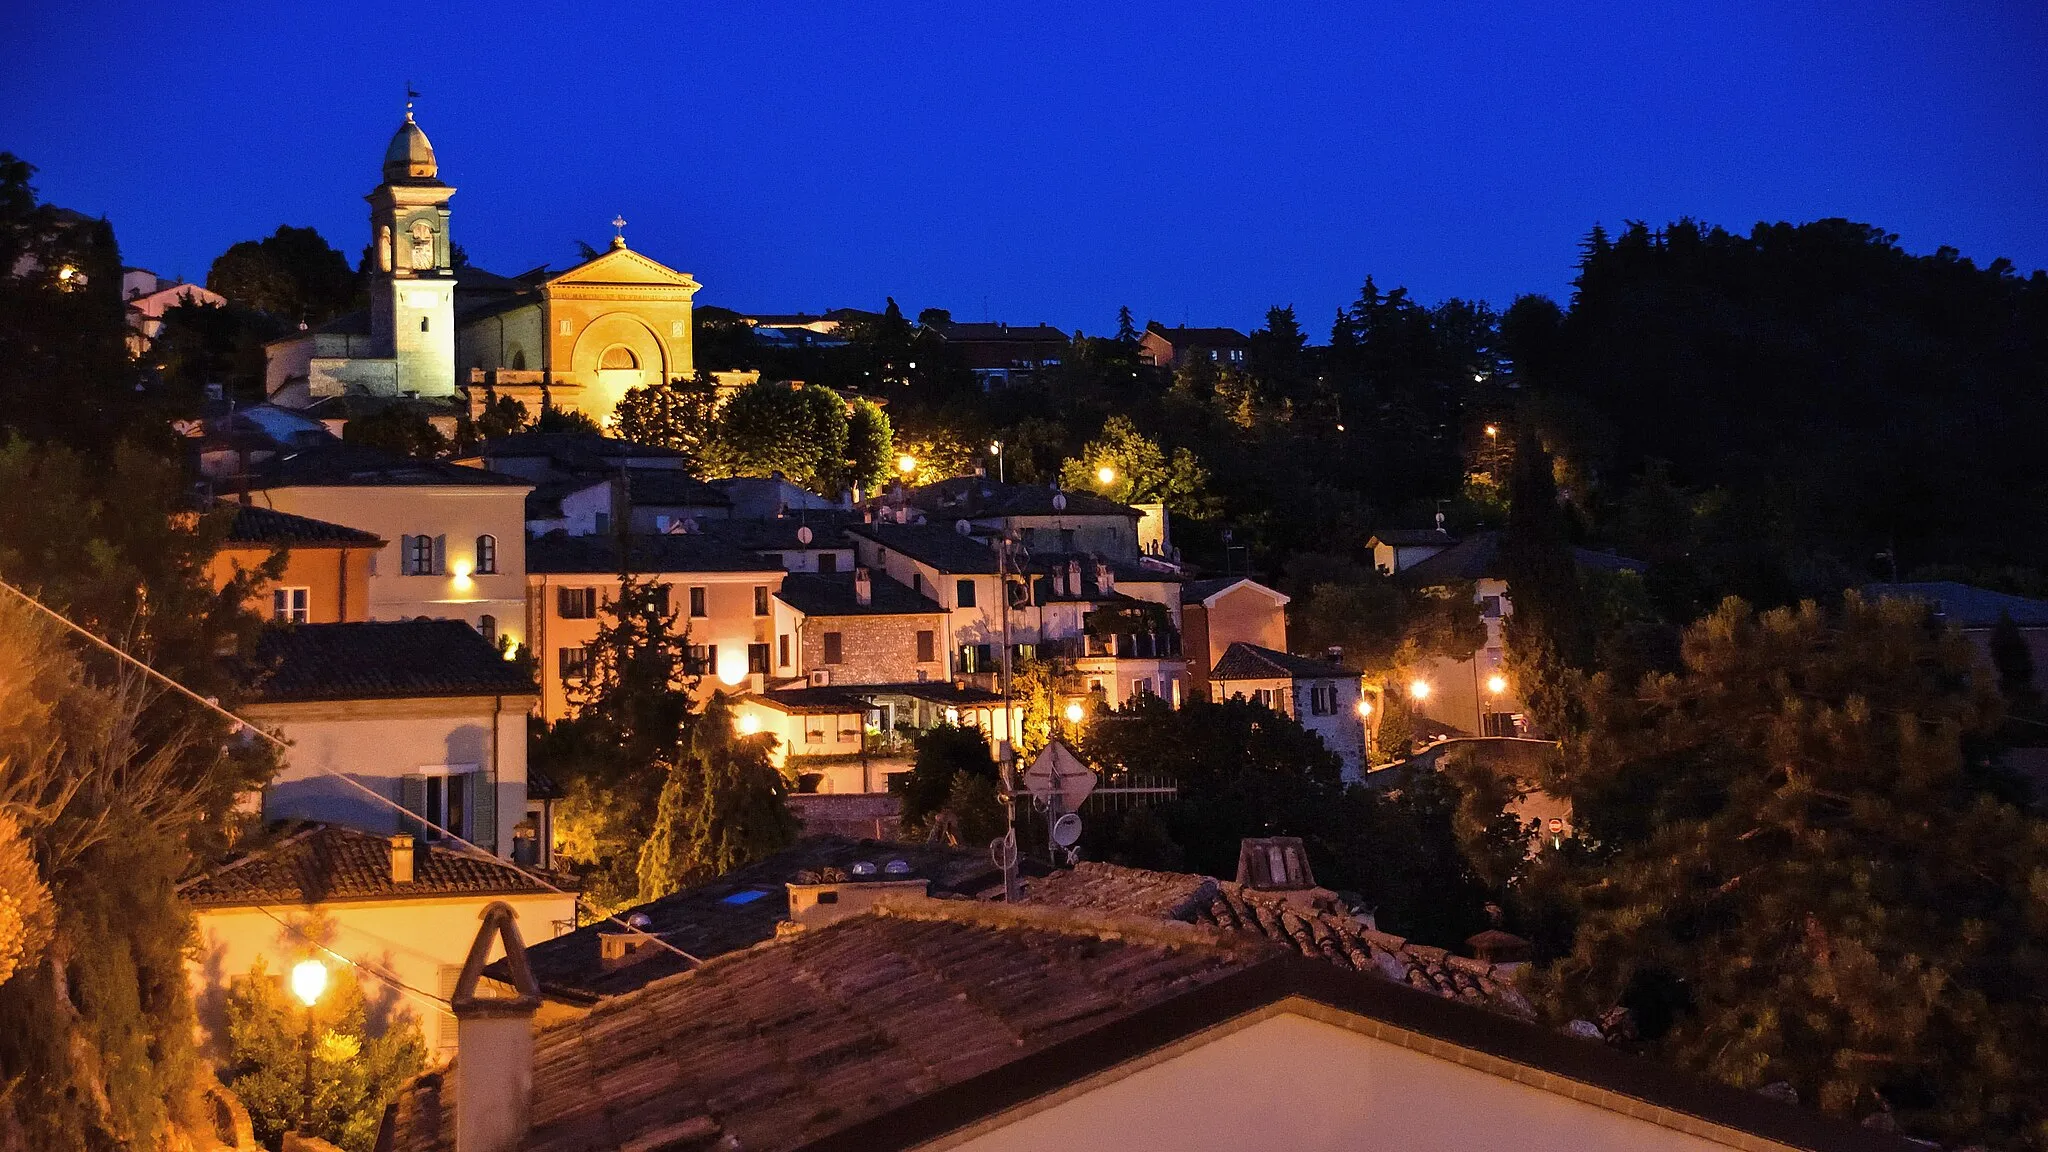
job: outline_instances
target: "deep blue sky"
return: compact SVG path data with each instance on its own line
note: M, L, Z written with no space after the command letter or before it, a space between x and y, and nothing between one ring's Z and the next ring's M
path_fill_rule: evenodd
M1843 215L1889 228L1914 252L1951 244L1981 262L2003 254L2027 269L2048 265L2048 11L2039 2L1556 4L1543 0L1445 4L714 4L693 0L553 6L530 15L493 2L196 5L9 1L0 38L0 146L34 162L45 198L114 220L127 262L198 280L226 245L287 223L315 225L354 260L365 240L364 206L409 79L424 92L418 112L457 194L453 232L479 265L503 272L572 263L575 238L601 245L621 211L633 246L702 280L701 302L759 311L856 305L951 306L957 316L1107 330L1120 303L1144 318L1253 327L1269 303L1294 303L1317 337L1368 274L1428 299L1568 293L1577 241L1592 224L1693 216L1744 230L1756 221Z

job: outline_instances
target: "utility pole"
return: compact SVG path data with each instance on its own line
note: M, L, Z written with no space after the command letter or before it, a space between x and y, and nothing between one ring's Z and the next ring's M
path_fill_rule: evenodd
M1005 902L1015 904L1022 898L1017 869L1017 807L1020 782L1017 776L1015 717L1012 700L1012 671L1011 590L1009 578L1012 542L1007 532L997 538L1000 597L1003 618L1000 675L1004 714L1003 739L999 742L1000 770L1006 797L1006 835L998 849L1004 877Z

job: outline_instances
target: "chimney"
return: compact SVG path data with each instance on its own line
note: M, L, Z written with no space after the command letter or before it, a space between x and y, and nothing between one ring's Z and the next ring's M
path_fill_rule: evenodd
M395 884L411 884L414 879L415 852L413 835L408 834L397 834L389 837L390 853L391 881Z
M1115 579L1113 571L1107 561L1099 559L1095 563L1095 572L1098 590L1099 594L1107 596L1115 592Z
M1067 580L1067 593L1078 598L1083 592L1081 568L1079 560L1074 558L1069 558L1066 566Z
M857 604L864 607L871 606L873 601L872 578L870 570L865 567L857 567L854 572L853 586Z
M528 1132L533 1072L533 1018L541 1002L537 984L530 970L513 909L504 901L494 901L481 914L482 923L449 1001L457 1023L455 1146L453 1152L514 1152ZM517 995L511 997L478 997L477 990L494 940L502 943L505 963Z

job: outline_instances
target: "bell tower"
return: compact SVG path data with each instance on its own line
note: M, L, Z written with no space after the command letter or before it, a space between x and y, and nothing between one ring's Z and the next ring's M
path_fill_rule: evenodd
M449 201L456 190L440 181L434 151L424 131L416 124L409 100L405 119L389 144L383 162L383 181L369 196L372 237L371 325L372 355L396 361L395 391L426 397L446 397L456 392L453 299L455 284L449 228Z

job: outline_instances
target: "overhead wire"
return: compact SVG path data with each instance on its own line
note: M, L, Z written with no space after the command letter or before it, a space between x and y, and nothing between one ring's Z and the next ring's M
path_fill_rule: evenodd
M41 602L39 599L0 577L0 587L73 632L197 704L238 725L238 730L252 733L287 753L292 744L193 690ZM349 776L319 763L311 767L397 812L407 820L434 831L440 839L454 843L476 857L508 869L548 891L576 899L578 894L486 849L411 810ZM705 962L665 939L610 913L599 918L600 922L612 924L626 932L665 949L697 966Z

